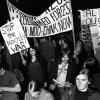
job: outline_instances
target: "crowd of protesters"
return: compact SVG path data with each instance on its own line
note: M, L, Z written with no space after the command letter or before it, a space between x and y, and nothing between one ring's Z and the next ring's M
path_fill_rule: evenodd
M83 81L87 80L86 83L90 82L89 87L93 90L93 94L94 93L98 92L97 96L99 99L88 99L91 100L100 100L100 95L99 96L100 90L100 78L99 80L100 72L100 65L95 57L92 46L88 44L88 45L84 44L82 40L78 39L77 40L75 44L75 48L73 49L71 48L71 44L69 38L64 36L63 36L58 39L55 39L51 37L35 38L29 40L30 46L30 48L24 50L19 53L18 53L11 55L10 54L7 47L6 47L5 43L0 43L0 100L51 100L80 100L81 95L84 99L82 100L88 100L87 90L88 86L87 86L86 90L83 94L77 90L81 90L80 88L76 89L75 99L69 99L68 92L70 96L71 94L71 90L74 85L78 86L79 88L79 83L77 83L81 80ZM82 70L84 69L89 71L89 78L86 74L84 75L82 74ZM89 96L91 95L90 93Z

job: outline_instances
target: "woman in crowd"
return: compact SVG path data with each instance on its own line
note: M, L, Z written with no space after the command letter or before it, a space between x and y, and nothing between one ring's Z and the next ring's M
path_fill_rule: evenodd
M40 64L40 63L37 58L36 53L36 51L32 46L29 50L30 55L31 59L31 60L28 66L28 74L30 82L32 80L37 80L42 83L44 82L43 74L43 70L41 65Z
M61 60L55 60L51 65L51 69L50 74L51 82L50 89L54 91L54 94L55 100L62 100L62 96L64 92L66 85L68 86L72 85L68 82L70 82L71 75L70 77L71 73L70 75L71 71L71 68L70 69L69 71L69 67L71 67L70 65L68 61L69 61L69 57L67 53L68 52L63 52L63 57L62 55Z

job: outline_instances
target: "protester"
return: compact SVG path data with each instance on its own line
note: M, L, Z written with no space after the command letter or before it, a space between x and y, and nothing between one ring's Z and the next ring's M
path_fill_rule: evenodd
M89 73L88 69L84 68L83 68L79 74L78 76L77 74L76 81L76 85L72 86L70 87L72 88L67 88L64 94L64 97L62 97L66 99L64 100L100 100L100 94L97 92L92 90L89 86L91 84L89 80Z
M25 100L54 100L54 99L51 93L50 93L43 88L42 89L42 84L40 82L36 81L34 81L32 80L29 84L28 90L25 94Z
M28 71L29 81L34 80L34 81L37 80L42 83L44 82L43 70L41 65L37 58L36 54L36 50L32 47L29 49L30 57L31 57L30 62L28 66Z
M73 59L75 59L76 65L76 67L75 69L77 76L79 72L83 69L85 60L87 56L87 53L84 47L83 40L82 42L79 38L76 42L74 51L73 55Z
M52 69L50 74L51 78L51 82L50 89L53 90L54 90L54 92L55 100L62 100L62 96L64 92L66 85L69 86L72 84L68 82L70 81L69 80L70 76L68 75L71 75L67 73L70 73L68 71L68 67L70 67L68 63L69 58L67 54L65 52L61 59L60 63L58 63L59 61L59 59L57 63L56 61L54 62L53 62L51 66L52 66Z
M62 54L66 52L69 53L70 53L69 43L67 39L65 38L63 38L59 40L59 43L61 47L61 50Z
M1 97L0 95L0 100L18 100L18 97L17 92L20 92L21 90L20 84L19 83L15 75L15 74L12 73L7 70L6 70L2 67L0 70L0 91Z

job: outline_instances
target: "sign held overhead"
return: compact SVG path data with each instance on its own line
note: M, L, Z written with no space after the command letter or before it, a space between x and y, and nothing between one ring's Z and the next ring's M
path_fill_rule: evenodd
M2 26L0 29L2 35L6 44L11 55L15 53L19 52L30 47L27 39L25 35L22 27L18 18L15 19Z

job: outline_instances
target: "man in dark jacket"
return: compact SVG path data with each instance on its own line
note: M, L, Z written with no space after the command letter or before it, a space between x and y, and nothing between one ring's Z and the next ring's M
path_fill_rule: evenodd
M100 94L90 89L89 87L90 81L89 83L88 71L85 67L76 78L76 86L72 86L71 88L66 88L66 90L63 96L63 100L100 100Z

